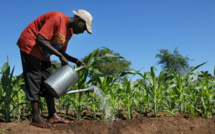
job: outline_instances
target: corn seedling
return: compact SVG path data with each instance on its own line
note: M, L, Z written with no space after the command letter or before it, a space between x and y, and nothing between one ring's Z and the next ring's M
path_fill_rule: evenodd
M162 105L159 103L162 103L162 99L164 98L163 93L163 85L164 81L165 71L162 71L158 77L155 76L154 69L156 68L152 67L151 68L151 72L147 73L147 77L146 79L148 80L149 84L147 87L147 89L150 95L152 100L151 101L153 105L154 113L155 117L157 117L158 110L160 105Z
M24 84L21 78L20 77L16 78L13 76L14 68L14 66L11 72L10 73L10 68L9 57L7 63L4 64L2 68L1 75L1 86L3 90L1 91L2 93L1 100L0 100L2 107L2 112L7 123L8 122L10 121L10 115L14 109L20 105L21 104L12 104L13 100L13 99L21 89L20 88L21 85ZM17 87L17 90L15 90L15 87Z
M173 79L176 85L175 90L178 100L178 105L180 113L182 113L183 114L186 110L186 100L185 102L186 91L188 90L188 86L190 82L192 82L193 79L196 74L197 73L192 73L193 71L197 69L201 66L205 64L206 63L203 63L195 67L189 72L185 75L183 76L179 71L178 73L174 71L173 67L170 68L172 72L173 76Z
M214 87L214 83L211 83L209 79L203 80L199 79L199 81L201 85L200 89L199 92L200 90L201 101L203 109L203 113L205 117L206 118L210 118L212 117L212 113L213 105L215 101L214 100L215 94L214 96L215 89L212 87Z

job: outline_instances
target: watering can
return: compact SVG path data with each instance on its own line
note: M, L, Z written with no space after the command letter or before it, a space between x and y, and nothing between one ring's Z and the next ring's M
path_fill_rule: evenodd
M79 68L74 69L70 66L69 65L65 65L60 68L54 73L44 81L44 85L45 87L50 93L53 97L58 98L59 98L64 95L67 94L77 93L89 91L93 92L94 91L94 87L93 85L86 89L81 89L67 92L79 79L77 72L78 71L84 68L83 66L77 67Z

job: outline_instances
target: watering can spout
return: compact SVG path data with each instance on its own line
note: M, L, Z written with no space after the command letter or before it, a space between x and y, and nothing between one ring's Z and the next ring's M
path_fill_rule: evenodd
M76 70L76 72L80 70L86 68L84 66L80 66L80 67L74 69L75 72Z
M91 92L94 92L95 87L96 86L92 85L87 89Z
M70 91L69 90L66 94L80 93L83 92L94 92L95 86L91 85L89 88L76 90Z

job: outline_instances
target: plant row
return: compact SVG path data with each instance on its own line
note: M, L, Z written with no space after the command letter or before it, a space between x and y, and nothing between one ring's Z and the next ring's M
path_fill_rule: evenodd
M59 110L65 110L67 114L71 111L74 111L77 119L80 120L83 118L81 114L86 107L92 114L94 119L106 120L107 118L111 118L111 120L115 120L116 115L121 114L125 115L127 119L131 119L134 111L144 114L148 111L153 111L155 118L159 112L165 112L170 115L178 111L182 114L187 112L192 116L200 115L210 119L215 113L215 105L214 101L215 97L215 79L212 77L202 76L204 77L198 77L199 73L194 71L198 68L204 65L205 63L198 65L189 72L185 74L181 74L180 72L175 72L173 68L170 67L171 71L162 70L158 76L155 75L155 69L152 65L150 72L141 73L133 68L124 68L119 72L113 75L103 76L101 72L95 68L94 69L95 61L102 61L107 60L106 62L112 62L107 59L110 57L116 57L113 55L104 55L100 57L95 56L100 49L98 48L89 54L86 69L77 72L80 78L80 80L70 90L84 89L90 87L88 86L93 85L97 88L97 92L93 93L77 93L65 95L56 100ZM0 116L4 117L6 122L9 122L11 117L19 119L25 114L29 114L31 109L29 103L25 98L25 93L24 82L22 75L18 76L13 76L14 68L10 68L9 57L8 61L2 66L1 70L0 93L1 96L0 101ZM40 99L40 108L41 114L46 107L45 99ZM139 75L141 79L132 80L133 75ZM125 76L129 76L129 79L122 81L120 78ZM102 117L98 118L97 113L102 112ZM124 108L127 112L123 113L119 111ZM89 77L90 72L94 74L93 77Z

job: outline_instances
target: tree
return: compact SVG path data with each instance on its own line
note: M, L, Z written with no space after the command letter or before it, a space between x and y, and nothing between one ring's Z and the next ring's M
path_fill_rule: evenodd
M159 54L156 54L156 58L159 58L158 64L161 64L162 69L167 69L168 73L170 71L170 67L172 66L175 72L182 72L180 73L184 74L192 69L191 65L190 67L189 65L189 61L191 61L186 55L185 57L181 55L177 49L176 47L172 54L166 49L161 49Z
M119 53L114 53L113 50L106 49L102 49L97 53L96 57L102 57L104 55L116 55L113 57L106 57L104 60L100 61L96 61L95 66L94 64L94 68L98 69L101 73L104 77L105 76L116 74L123 70L121 69L131 66L131 62L126 60L125 58L121 57ZM88 56L86 56L82 59L86 64L87 62ZM93 72L90 72L89 76L91 77L95 77L94 76ZM123 71L127 70L126 69L124 70Z

